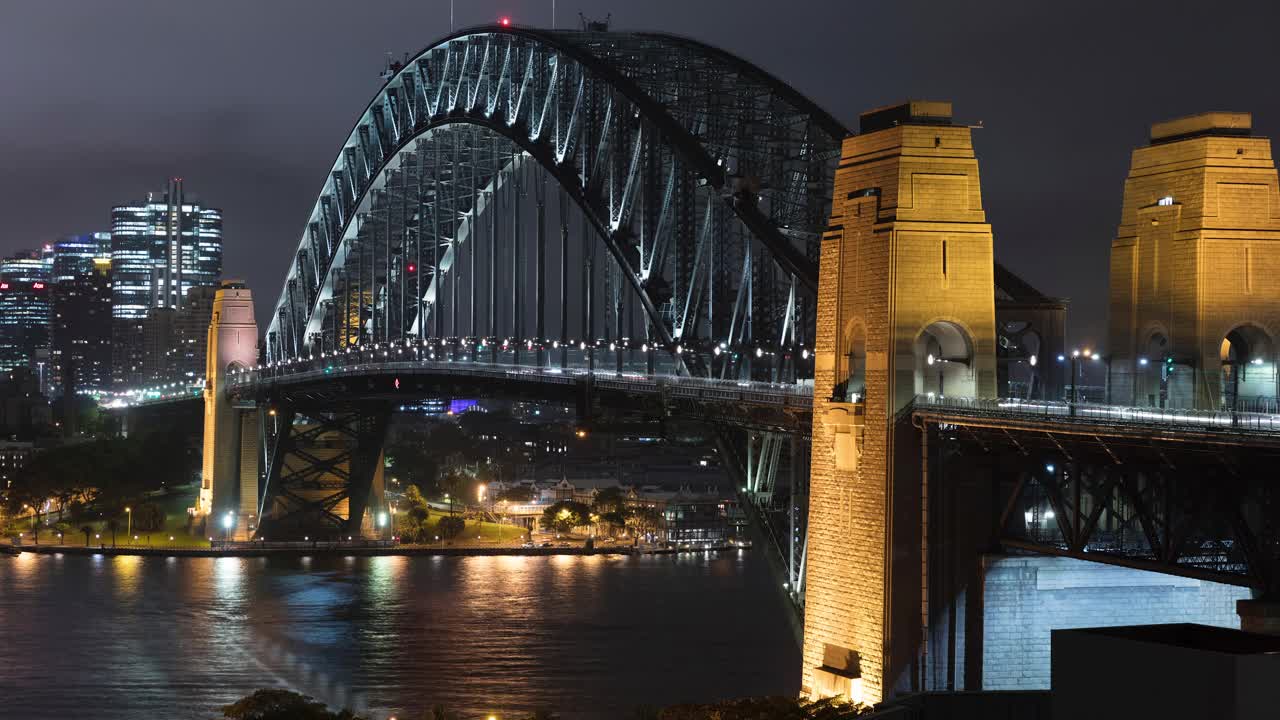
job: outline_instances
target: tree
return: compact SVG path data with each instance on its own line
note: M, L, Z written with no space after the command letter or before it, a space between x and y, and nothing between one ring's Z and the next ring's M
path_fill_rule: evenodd
M135 529L144 532L152 532L161 530L165 523L165 514L163 510L157 503L147 502L136 507L133 513L133 525Z
M598 515L598 524L602 524L606 526L606 534L612 535L626 526L627 518L627 513L619 511L611 511Z
M445 539L451 539L461 534L465 528L465 519L457 516L443 516L438 520L436 534Z
M544 510L541 520L541 524L543 528L559 534L571 532L574 528L586 525L590 522L591 510L585 504L570 500L565 500L554 504Z
M404 494L403 499L405 506L405 530L402 536L407 536L411 541L420 539L426 533L429 516L429 505L416 486L410 485Z
M325 705L308 696L282 689L262 689L256 691L251 695L221 709L225 718L229 720L364 720L345 709L336 713L328 711Z
M92 529L89 525L85 525L80 528L80 532L84 534L85 540L85 546L88 547L89 543L89 537Z
M113 549L116 545L116 535L121 526L117 518L111 517L106 523L108 531L111 533L112 543Z
M661 511L651 507L641 507L635 509L627 519L627 524L634 530L636 535L643 535L647 533L655 533L661 530L665 524L665 519Z
M614 486L599 490L593 500L593 510L598 514L602 515L613 512L625 513L627 509L626 502L626 495L621 487Z

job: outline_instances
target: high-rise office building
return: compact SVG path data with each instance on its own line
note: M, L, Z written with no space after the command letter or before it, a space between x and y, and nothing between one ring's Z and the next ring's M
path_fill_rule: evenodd
M51 305L51 271L52 247L40 250L22 251L0 262L0 371L9 371L19 368L30 368L43 385L50 371L48 356L50 343Z
M111 382L111 290L109 257L98 257L87 272L76 271L53 283L52 359L62 394L108 389Z
M118 385L137 385L145 380L145 333L143 322L152 308L182 308L192 287L218 287L222 268L222 216L220 210L203 206L197 199L185 195L181 178L173 178L164 193L150 193L144 203L115 207L112 213L112 251L113 378Z
M191 288L181 308L153 308L142 322L143 334L143 356L142 369L143 383L147 385L170 382L193 382L205 376L207 336L217 289L202 286Z
M53 244L52 259L52 282L58 283L93 274L97 270L96 265L105 259L109 265L111 252L111 232L95 232L86 234L69 236Z

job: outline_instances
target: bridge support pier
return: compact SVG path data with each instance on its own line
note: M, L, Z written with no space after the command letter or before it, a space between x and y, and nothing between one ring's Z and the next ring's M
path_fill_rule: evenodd
M905 690L924 690L921 668L927 622L928 528L919 431L899 414L919 394L993 397L996 379L992 236L982 208L978 168L968 128L951 124L949 103L913 102L863 114L862 134L845 139L836 178L831 223L822 240L818 295L802 687L812 698L839 694L869 705Z
M189 511L210 536L247 538L257 506L258 466L258 434L255 414L233 406L226 392L227 371L256 365L258 358L257 330L251 293L241 282L229 280L216 292L208 334L206 371L203 449L201 487L196 506Z
M258 536L270 539L299 539L308 538L337 539L381 537L388 528L380 520L387 516L383 475L383 442L392 406L379 402L340 409L312 409L282 401L272 404L268 414L278 426L269 432L268 456L270 460L262 502L262 521Z

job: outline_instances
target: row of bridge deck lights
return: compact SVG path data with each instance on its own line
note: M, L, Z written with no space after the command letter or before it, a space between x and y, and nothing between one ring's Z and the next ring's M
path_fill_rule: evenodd
M148 395L157 394L160 399L169 399L186 395L194 390L202 389L206 384L206 378L199 378L188 384L173 382L157 386L124 392L121 396L143 399ZM417 352L418 345L407 339L401 347L395 343L362 344L342 351L322 352L320 358L337 357L351 354L353 349L359 354L369 350L376 352L381 351L385 357L392 348L401 355L407 347ZM318 358L314 355L307 357L256 365L248 368L232 370L230 375L242 375L248 373L311 362ZM420 343L422 347L432 346L431 360L435 359L434 347L450 345L468 347L478 342L477 350L488 350L488 344L497 340L454 339L451 343L424 340ZM561 344L558 340L552 342L549 349L543 341L525 340L525 350L561 350ZM608 351L633 350L630 339L623 339L623 346L614 341L608 344ZM713 346L713 354L718 357L732 350L727 343L722 342ZM753 352L756 358L779 355L777 351L756 347ZM658 344L643 342L638 349L645 353L661 348ZM571 348L576 344L579 350L587 350L587 341L570 341L566 346ZM801 358L807 361L811 355L809 348L799 346ZM503 351L511 350L512 345L509 339L503 339L501 347ZM673 348L676 355L683 354L687 349L680 343ZM591 347L598 348L603 347L604 341L596 340ZM116 397L118 401L125 402L122 397Z
M419 347L432 347L430 359L435 360L435 347L469 347L475 344L477 350L488 350L490 344L497 344L497 340L466 338L458 338L447 341L437 341L421 340L419 344L407 339L402 344L390 342L386 343L362 344L342 350L320 352L319 359L340 357L351 354L354 349L357 355L367 351L380 352L386 357L393 348L397 354L402 354L406 348L418 351ZM248 368L233 370L230 374L237 375L316 361L317 356L313 354L308 356L256 365ZM527 351L540 350L559 350L563 346L557 339L548 347L543 340L525 339L524 346ZM723 341L712 346L713 355L717 357L730 352L736 358L738 348L730 346ZM629 338L624 338L621 345L615 341L608 342L608 351L613 352L637 349ZM772 357L778 355L779 351L754 347L755 358ZM645 353L662 348L656 343L642 342L638 349ZM589 347L587 341L570 341L565 344L565 348L572 348L576 345L579 350L585 350ZM810 349L799 345L801 359L808 360L811 355ZM513 346L511 339L503 339L501 346L502 351L512 350ZM689 350L681 344L676 344L672 351L679 356ZM591 348L602 348L605 341L597 340L591 344ZM782 353L787 356L797 348L793 347Z

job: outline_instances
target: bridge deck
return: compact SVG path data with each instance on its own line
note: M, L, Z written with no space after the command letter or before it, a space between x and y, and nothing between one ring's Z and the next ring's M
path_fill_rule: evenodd
M994 399L917 396L910 412L917 417L932 422L1010 430L1040 431L1060 434L1121 436L1214 444L1280 445L1280 415L1242 412L1119 406L1100 404L1035 401L1003 398Z
M485 380L511 384L573 387L588 384L597 390L642 397L777 410L802 415L812 412L812 384L731 380L645 373L642 368L554 367L490 362L413 359L378 361L366 357L335 355L325 359L301 360L235 372L228 377L228 392L238 399L248 399L261 392L358 376L409 376ZM1280 414L1143 407L1002 398L941 397L921 394L902 412L927 421L977 427L1090 435L1125 436L1217 444L1280 444ZM114 400L114 405L147 405L201 398L202 383L188 387L168 386L160 393L136 392L134 400Z

